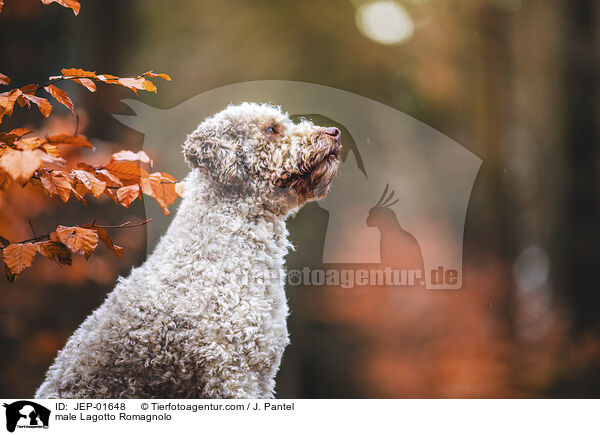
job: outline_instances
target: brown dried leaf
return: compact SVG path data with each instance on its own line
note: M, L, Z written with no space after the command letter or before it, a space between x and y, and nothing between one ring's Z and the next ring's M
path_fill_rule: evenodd
M114 244L105 229L94 225L90 225L85 227L96 231L100 239L107 247L111 251L120 258L122 258L123 248Z
M71 100L68 96L65 91L53 85L47 85L44 89L52 95L57 101L65 106L70 110L73 115L74 113L74 106Z
M127 150L123 150L113 154L111 158L111 162L124 161L128 161L146 163L150 163L151 159L144 151L140 151L136 153Z
M96 170L96 176L101 180L107 183L107 187L119 187L123 186L123 184L118 177L112 174L108 171L106 169Z
M85 137L80 135L76 136L71 135L64 133L54 135L46 138L47 142L53 145L69 145L79 147L83 147L93 149L95 148L92 145Z
M175 189L175 178L165 173L156 172L141 180L141 186L143 193L155 199L165 215L170 215L168 208L169 205L175 202L179 195L177 193Z
M39 253L47 258L52 260L56 260L59 264L66 265L72 265L72 258L71 253L64 244L51 241L44 241L35 243L35 244Z
M97 77L94 72L86 71L82 69L76 68L70 68L68 69L61 69L62 76L66 78L92 78L96 79ZM51 80L62 77L60 76L49 77Z
M20 89L14 89L8 92L0 93L0 124L5 114L6 115L11 116L13 111L15 102L21 97L22 93Z
M162 73L155 73L151 71L149 71L144 73L140 76L155 77L159 77L167 81L171 81L171 77L169 75Z
M117 177L122 181L124 180L131 181L138 181L142 178L148 176L148 172L136 164L132 162L111 162L104 167L108 172Z
M87 88L90 92L95 92L96 90L96 85L91 79L82 77L83 78L73 78L69 79L80 84Z
M34 151L24 151L9 149L0 158L0 167L16 181L24 183L30 179L41 164L42 160L39 154Z
M140 197L141 193L140 186L137 184L132 184L134 185L125 186L118 189L116 195L119 201L124 207L128 208L133 201L137 198Z
M72 172L79 181L97 198L103 193L106 187L106 182L100 180L93 174L89 172L82 170L73 170Z
M78 15L81 6L79 2L75 0L41 0L42 4L48 5L54 2L55 2L64 7L72 9L75 15Z
M51 240L55 242L62 242L72 253L84 255L87 259L93 253L97 246L98 242L98 233L95 231L90 229L79 227L66 227L61 225L52 233L50 235Z
M21 96L26 101L36 104L40 112L44 117L48 118L52 110L52 105L47 99L23 92Z
M7 76L1 73L0 74L0 84L3 85L7 85L10 83L11 79ZM1 12L2 4L1 0L0 0L0 10Z
M72 189L72 182L67 178L63 176L65 174L61 171L54 171L52 172L47 172L40 175L40 180L42 185L46 191L50 196L59 196L63 202L67 202L70 196Z
M22 150L33 150L39 148L46 141L38 137L30 137L28 138L21 138L17 140L14 144L16 147Z
M31 243L22 243L20 244L12 244L3 249L2 253L7 270L13 277L9 276L9 280L14 281L17 275L31 265L34 259L37 249L36 245Z

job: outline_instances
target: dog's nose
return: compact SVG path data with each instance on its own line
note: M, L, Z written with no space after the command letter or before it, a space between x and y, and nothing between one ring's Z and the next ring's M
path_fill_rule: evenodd
M341 135L341 133L339 129L335 127L328 127L324 129L324 133L334 138L339 139Z

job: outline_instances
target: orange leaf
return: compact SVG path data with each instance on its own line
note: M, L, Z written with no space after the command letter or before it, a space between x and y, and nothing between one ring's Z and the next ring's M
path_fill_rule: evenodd
M69 179L64 177L62 171L55 171L51 172L47 172L40 175L40 180L42 185L51 197L55 195L60 197L63 202L67 202L70 196L72 189L72 183Z
M125 186L118 189L116 195L121 204L125 207L128 208L133 201L140 196L141 193L139 184L132 184L134 185Z
M98 233L95 231L90 229L79 227L66 227L61 225L52 233L50 235L51 240L55 242L62 242L72 253L84 255L88 258L93 253L97 246L98 242Z
M50 114L52 110L52 106L47 99L26 93L23 93L21 96L27 101L31 102L37 105L40 112L43 116L47 118Z
M116 84L129 88L137 94L137 89L149 91L156 93L157 89L153 82L142 77L138 77L136 78L120 78L116 80Z
M178 197L175 187L174 178L167 174L156 172L157 173L150 174L149 177L141 179L141 185L143 193L154 198L162 209L165 215L169 215L168 205L173 204Z
M96 85L91 79L81 77L83 78L73 78L69 79L80 84L87 88L90 92L95 92L96 90Z
M28 138L22 138L17 140L14 144L16 147L22 150L33 150L38 148L43 144L46 142L42 139L38 137L30 137Z
M114 244L105 229L94 225L85 226L96 231L100 239L107 247L111 251L120 258L122 258L123 248Z
M41 0L42 4L48 5L54 2L55 2L64 7L72 9L75 15L78 15L81 6L79 2L75 0Z
M148 177L148 172L143 169L136 164L132 162L111 162L104 167L108 172L117 177L121 180L130 180L139 181L140 177Z
M12 244L3 249L4 262L7 268L7 270L13 277L9 277L9 280L14 281L17 275L31 265L34 259L37 249L36 245L31 243L24 243L20 244Z
M3 85L7 85L10 83L11 79L7 76L1 73L0 74L0 84ZM1 11L2 4L1 0L0 1L0 9Z
M157 77L159 77L167 81L171 81L171 79L169 75L162 73L155 73L151 71L149 71L144 73L140 76Z
M42 149L49 155L55 158L59 158L61 157L60 152L57 146L48 144L47 143L43 145L42 144Z
M119 187L123 186L123 184L118 177L112 174L108 171L105 169L101 169L96 172L96 176L101 180L106 182L107 183L107 187Z
M14 89L8 92L0 93L0 124L4 115L11 116L13 111L14 105L18 98L21 97L22 93L20 89Z
M63 76L63 77L70 78L97 78L96 74L94 72L86 71L82 69L76 68L72 68L68 69L62 69L61 72ZM54 76L49 79L53 79L61 77L59 76Z
M67 107L71 112L74 115L74 108L73 104L71 100L68 96L65 91L53 85L50 85L43 88L48 92L60 103Z
M150 163L150 158L144 151L140 151L136 153L127 150L123 150L113 154L111 158L111 162L122 161L129 161L145 163Z
M102 194L106 187L106 182L100 180L94 175L92 173L81 170L73 170L72 172L79 181L97 198Z
M84 136L74 136L64 133L54 135L46 138L47 142L54 145L70 145L80 147L84 147L94 149L94 148L90 142L86 140Z
M1 141L9 145L12 145L16 140L25 135L32 132L33 131L26 128L18 128L10 131L11 132L5 133L1 132L0 135L0 141Z
M44 241L35 243L37 247L37 251L42 255L51 260L56 260L59 264L68 265L70 266L72 263L72 258L71 253L64 244L51 241Z
M23 183L30 179L39 167L42 161L38 153L31 151L23 151L10 149L0 157L0 167L4 169L14 180Z
M108 188L106 188L104 192L108 197L114 201L114 203L118 205L119 203L119 202L115 194L112 189Z

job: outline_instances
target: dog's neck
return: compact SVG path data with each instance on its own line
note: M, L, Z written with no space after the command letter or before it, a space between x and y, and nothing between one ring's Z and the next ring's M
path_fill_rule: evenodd
M283 264L283 259L290 247L287 237L288 233L285 224L285 217L281 217L252 202L250 199L226 200L221 196L214 194L210 184L199 171L194 170L185 178L185 190L181 204L167 232L153 251L152 260L164 261L161 257L165 251L175 255L183 255L187 256L202 255L207 246L217 246L225 241L227 248L233 252L222 252L226 255L242 255L234 251L242 246L251 250L258 250L266 253L275 260L273 264ZM226 242L244 238L244 243Z

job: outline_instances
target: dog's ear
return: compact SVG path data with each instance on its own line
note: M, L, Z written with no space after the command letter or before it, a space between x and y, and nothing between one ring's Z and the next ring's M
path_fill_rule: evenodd
M247 173L244 169L243 160L240 155L240 151L234 142L227 137L223 137L216 132L216 129L202 124L198 129L188 136L183 146L184 157L187 163L192 169L197 168L216 182L224 186L235 187L242 184Z

